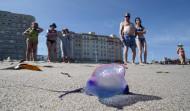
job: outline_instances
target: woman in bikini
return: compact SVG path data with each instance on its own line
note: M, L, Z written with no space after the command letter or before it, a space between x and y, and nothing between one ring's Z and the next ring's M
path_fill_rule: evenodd
M62 53L63 57L63 61L64 63L67 56L68 63L70 63L71 49L71 42L70 42L72 38L70 32L69 34L69 30L66 28L67 29L63 29L62 32L62 51L63 55Z
M28 35L26 42L27 46L26 55L26 60L28 61L32 60L30 61L35 61L36 59L36 55L38 42L38 38L39 32L40 34L43 30L43 29L38 27L38 23L34 22L32 24L32 28L28 28L24 33L26 35Z
M47 62L52 62L50 61L51 59L51 49L53 49L55 62L57 61L57 56L56 45L57 31L54 29L57 27L55 23L54 22L51 26L50 24L50 29L47 30L47 37L46 35L47 39L47 42L46 42L48 50L48 58Z
M146 35L146 30L145 29L141 24L141 20L138 16L135 20L136 25L137 23L136 27L137 31L137 35L135 36L137 36L137 40L135 41L137 41L137 45L139 50L139 56L140 64L142 65L143 64L142 59L142 49L144 52L144 62L146 65L147 53L147 46L146 41L144 35L145 33Z
M185 65L185 52L182 44L180 44L178 45L177 54L179 54L181 60L181 64L184 65Z

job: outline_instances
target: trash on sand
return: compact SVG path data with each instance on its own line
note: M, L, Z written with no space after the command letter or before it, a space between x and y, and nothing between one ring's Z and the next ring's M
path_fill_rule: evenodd
M43 67L53 68L53 66L48 65L46 65L44 66Z
M9 62L11 60L9 56L7 59Z
M30 65L26 64L24 64L18 63L20 64L15 65L17 66L9 67L1 70L13 70L26 69L39 71L43 71L39 68L39 66Z
M67 75L68 77L72 77L67 73L65 73L61 72L61 74Z
M96 68L93 73L91 78L87 81L86 86L85 93L92 95L98 96L100 98L106 98L119 94L123 94L123 93L127 94L129 91L128 86L124 77L125 77L125 67L123 65L119 64L110 64L106 65L103 65L99 67Z
M155 73L170 73L168 72L158 71Z

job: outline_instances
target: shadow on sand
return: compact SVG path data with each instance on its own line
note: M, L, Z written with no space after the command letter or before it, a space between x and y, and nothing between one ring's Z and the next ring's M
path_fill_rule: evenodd
M143 101L150 101L155 100L159 100L163 99L160 97L149 95L145 95L132 93L130 92L129 94L125 95L124 94L118 95L108 98L102 98L104 99L99 98L99 102L107 106L113 107L119 109L123 109L123 107L128 106L129 106L138 102Z
M112 97L108 98L99 98L99 102L107 106L112 107L119 109L123 109L123 107L128 106L129 106L138 102L144 101L161 100L162 98L157 96L147 95L137 94L129 92L131 93L127 94L124 94L116 95ZM46 91L61 93L65 93L57 97L60 98L62 101L63 96L65 96L69 94L76 93L82 93L83 88L79 88L74 90L68 91L60 91L47 89L35 87L33 86L22 85L22 87L26 87L33 88ZM1 86L0 88L14 87L16 86ZM87 94L87 95L92 96L92 95Z

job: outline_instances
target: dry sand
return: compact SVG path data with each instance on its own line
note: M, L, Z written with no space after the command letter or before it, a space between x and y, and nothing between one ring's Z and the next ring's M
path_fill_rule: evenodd
M80 89L84 87L87 81L91 76L92 73L95 68L102 64L78 64L70 63L72 64L58 63L51 63L29 62L24 62L31 64L40 66L43 71L21 70L0 70L0 110L5 111L13 110L15 111L20 110L24 110L28 111L32 110L36 111L76 111L80 110L85 111L89 111L93 110L100 111L117 110L136 111L161 111L190 111L190 65L180 66L182 65L144 65L146 66L128 64L128 68L126 72L126 79L130 89L131 94L127 95L117 95L113 97L105 99L100 99L95 96L90 96L80 92ZM15 65L19 62L2 62L0 65L0 69ZM68 75L61 74L61 72L68 73L71 77L66 76ZM54 67L52 68L44 67L42 66L50 65ZM163 73L156 73L161 72Z

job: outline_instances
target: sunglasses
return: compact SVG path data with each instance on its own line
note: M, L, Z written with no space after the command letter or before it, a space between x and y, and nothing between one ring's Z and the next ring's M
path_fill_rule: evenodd
M130 18L130 16L125 16L126 18Z

